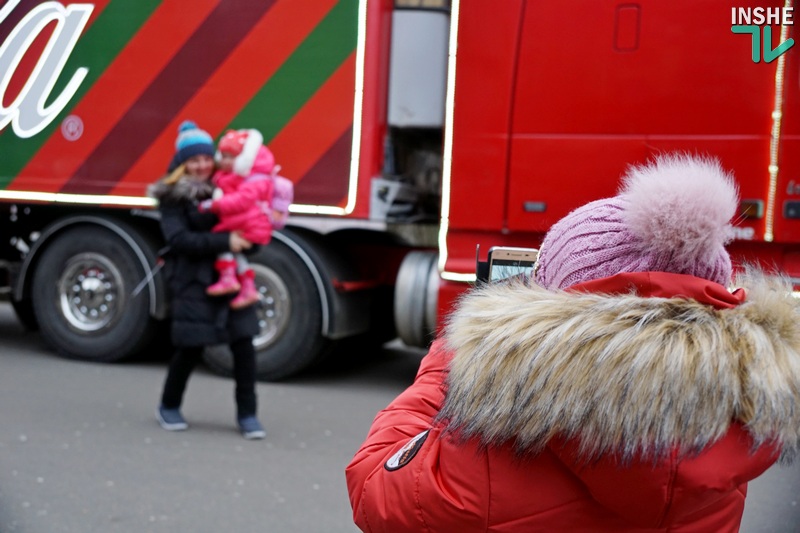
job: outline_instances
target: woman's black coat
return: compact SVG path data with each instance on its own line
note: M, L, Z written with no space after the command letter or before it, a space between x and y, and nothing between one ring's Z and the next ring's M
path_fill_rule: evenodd
M198 182L184 177L172 186L159 182L150 189L150 194L158 200L161 217L161 228L169 250L165 257L165 272L171 294L172 342L176 347L201 346L225 343L256 335L259 329L254 306L234 311L229 308L231 297L211 297L205 294L206 288L217 280L219 274L214 267L218 253L229 252L229 233L214 233L210 231L217 221L216 215L208 213L199 213L198 202L211 196L211 185L206 182Z

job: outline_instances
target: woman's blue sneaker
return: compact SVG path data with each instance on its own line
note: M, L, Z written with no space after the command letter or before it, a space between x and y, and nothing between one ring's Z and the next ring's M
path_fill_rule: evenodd
M238 419L239 428L244 438L252 440L265 438L266 434L261 424L255 416L250 416Z
M186 430L188 426L179 409L169 409L162 406L159 406L156 411L156 416L159 423L163 429L171 431L177 431Z

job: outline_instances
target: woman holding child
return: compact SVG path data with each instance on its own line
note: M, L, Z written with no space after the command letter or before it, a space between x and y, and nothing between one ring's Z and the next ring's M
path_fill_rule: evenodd
M158 200L162 232L169 248L166 259L169 288L171 292L172 340L177 350L170 363L157 413L157 419L164 429L175 431L189 428L180 410L186 385L192 371L200 361L205 346L228 343L234 359L235 396L238 428L246 439L262 439L266 433L257 418L256 369L253 339L259 328L254 305L236 310L230 307L231 296L208 296L206 290L216 279L215 263L219 253L239 253L251 248L253 244L236 232L211 232L218 221L217 215L199 210L200 203L211 198L214 187L211 178L215 170L214 160L215 148L211 136L188 120L180 125L175 154L168 169L169 174L150 187L148 194Z

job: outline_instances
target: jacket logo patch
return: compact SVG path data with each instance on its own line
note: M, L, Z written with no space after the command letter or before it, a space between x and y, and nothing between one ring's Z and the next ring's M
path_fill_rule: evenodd
M423 445L428 435L430 430L426 430L414 437L392 456L384 465L386 470L391 471L397 470L411 462Z

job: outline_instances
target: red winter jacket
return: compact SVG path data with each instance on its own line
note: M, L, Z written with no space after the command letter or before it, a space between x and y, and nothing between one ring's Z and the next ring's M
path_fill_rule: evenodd
M730 294L722 286L690 276L661 273L622 274L558 292L516 284L491 284L464 297L449 320L444 338L436 341L422 363L414 384L377 415L365 441L345 471L356 524L364 531L407 532L738 532L748 483L779 458L790 459L797 454L800 430L800 325L797 320L798 304L782 282L757 274L745 279L747 302L742 291Z

